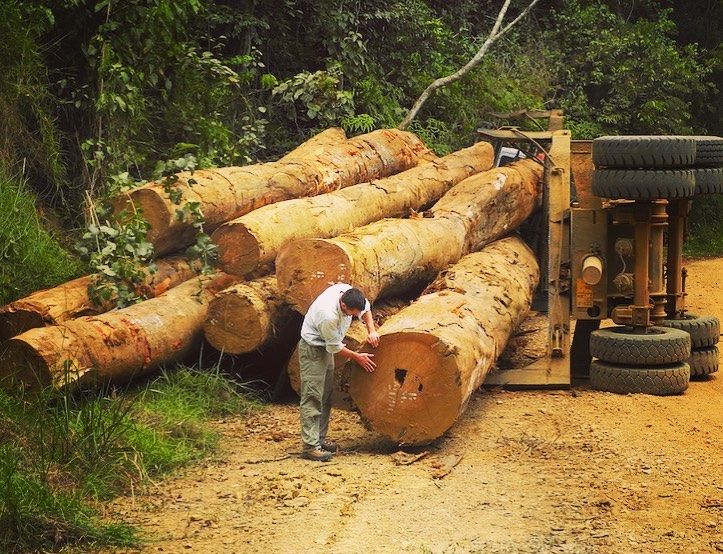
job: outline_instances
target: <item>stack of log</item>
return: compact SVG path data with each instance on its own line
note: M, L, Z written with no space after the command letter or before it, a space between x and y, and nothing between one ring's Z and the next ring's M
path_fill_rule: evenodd
M36 390L48 385L74 387L97 381L125 382L165 364L179 360L203 340L202 328L211 299L228 286L242 282L243 278L222 272L210 279L198 276L198 266L177 256L158 259L158 271L148 277L140 290L150 299L137 305L110 312L114 304L93 305L87 290L95 276L87 276L49 290L39 292L0 308L0 350L0 376L5 381L20 381L27 390ZM414 134L393 129L379 130L347 140L342 129L329 129L315 136L276 162L246 166L178 173L172 180L182 193L181 204L172 203L164 183L150 183L114 199L114 211L120 219L127 211L140 212L150 223L149 238L159 256L183 249L194 241L196 231L191 223L178 218L176 214L188 202L199 202L205 218L205 229L209 230L262 206L290 198L316 195L384 177L434 161L436 157Z
M219 249L219 270L214 276L196 276L197 268L180 258L159 258L159 270L143 287L150 299L125 309L91 305L87 293L90 276L0 307L0 376L34 391L46 386L75 387L101 382L123 383L178 360L205 340L218 351L234 355L295 346L279 343L317 295L330 284L342 281L361 288L374 303L382 343L374 352L377 369L370 375L343 359L337 359L334 405L359 411L368 424L397 443L418 444L434 440L453 424L528 309L539 276L534 256L519 238L505 238L540 206L542 167L534 160L524 160L503 168L493 168L493 149L484 142L437 159L412 133L386 129L349 139L337 128L318 134L276 162L179 174L173 179L183 192L182 202L200 202L207 230ZM180 207L169 200L163 183L150 183L116 199L115 211L119 219L129 209L140 211L150 224L149 238L159 256L181 250L193 240L193 227L175 216ZM362 350L366 338L363 326L353 325L345 341L348 347ZM288 368L291 386L298 391L299 369L295 353Z

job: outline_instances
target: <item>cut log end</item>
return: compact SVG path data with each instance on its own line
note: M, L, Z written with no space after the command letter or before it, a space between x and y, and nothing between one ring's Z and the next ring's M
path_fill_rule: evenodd
M178 249L180 245L190 244L195 234L195 229L189 226L181 226L171 236L167 231L175 220L176 214L170 211L170 205L164 197L164 193L151 188L140 188L132 191L126 198L130 200L123 202L115 207L116 218L120 208L132 211L134 206L141 211L141 215L149 224L149 230L147 234L147 240L153 244L157 256L164 255Z
M11 339L0 348L0 382L4 388L15 388L20 387L27 393L37 394L51 385L60 388L66 383L77 379L80 365L76 356L82 348L80 339L63 326L33 328L27 332ZM52 356L55 352L60 352L60 356ZM38 338L38 345L33 343Z
M452 425L459 415L458 406L464 396L455 357L437 338L428 334L409 332L384 335L378 348L366 350L374 354L377 370L370 374L355 366L350 379L350 392L364 420L376 430L400 445L420 445L429 443L441 435Z
M218 245L218 258L219 266L225 273L242 276L250 273L257 269L262 263L273 261L272 259L261 259L261 253L258 238L250 232L246 226L238 223L222 226L213 233L212 238L213 242Z
M209 312L204 323L204 334L209 343L218 350L232 354L238 354L250 352L256 349L267 340L271 326L267 311L260 310L258 306L247 297L230 294L225 294L214 299L209 306Z
M42 314L36 309L29 308L13 307L12 313L0 313L0 341L5 341L27 330L38 327L43 327L46 323Z
M348 254L341 246L325 239L305 239L288 243L280 252L276 260L278 289L284 296L292 308L305 315L314 299L330 285L341 282L356 284L349 281L350 275L351 262Z
M6 389L12 389L21 386L26 392L37 393L49 386L53 380L46 363L36 351L21 341L11 340L3 348L3 352L0 356L0 363L3 367L1 385Z

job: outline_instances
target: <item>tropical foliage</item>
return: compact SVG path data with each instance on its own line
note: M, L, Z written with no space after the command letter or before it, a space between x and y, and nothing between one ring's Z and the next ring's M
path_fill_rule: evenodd
M4 41L0 47L2 110L7 122L0 160L27 175L32 188L47 202L63 205L70 218L81 224L88 197L95 200L138 180L151 178L157 165L191 155L198 167L238 164L276 156L321 128L342 124L351 134L398 124L419 93L435 78L452 73L475 54L502 2L410 0L329 1L249 0L13 0L0 6ZM712 78L722 65L717 44L691 31L690 19L721 21L720 7L691 15L673 2L635 2L564 0L539 3L530 17L497 44L477 71L431 98L412 128L441 153L471 142L476 126L490 119L489 113L534 108L564 108L576 138L590 138L605 133L720 133L721 119L710 107L717 93ZM508 19L525 6L520 0L514 2ZM686 28L684 41L676 28L681 21Z
M137 262L153 260L153 251L144 236L144 222L133 216L125 226L108 223L102 208L104 200L145 180L160 179L176 171L273 159L324 127L342 126L350 135L398 125L419 94L436 78L454 73L474 55L490 29L503 0L25 0L3 0L0 9L0 304L93 270L107 277L96 290L101 299L114 294L122 303L134 301L134 288L123 288L138 272ZM721 1L649 0L541 0L527 18L496 44L475 71L430 98L410 128L441 155L471 143L480 125L515 124L529 129L535 122L504 119L492 114L538 108L563 108L574 138L589 139L604 134L723 134L723 104L720 99L723 53L719 41L723 12ZM223 413L245 413L253 403L234 383L216 373L183 370L165 375L132 394L59 395L19 402L17 398L0 392L0 550L10 552L49 551L84 543L125 545L137 541L131 529L98 519L91 505L208 453L216 441L204 421ZM692 253L723 252L720 198L693 205ZM189 206L187 216L200 231L194 253L204 260L213 255L198 207ZM526 0L513 0L508 20L525 8Z

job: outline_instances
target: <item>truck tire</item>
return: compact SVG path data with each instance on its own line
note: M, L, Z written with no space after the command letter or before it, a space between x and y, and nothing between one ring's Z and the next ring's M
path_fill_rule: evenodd
M596 330L591 333L590 340L590 352L592 356L608 363L636 366L654 366L684 362L690 358L691 344L690 335L684 331L668 327L650 327L646 334L633 333L632 328L624 326L615 326Z
M693 138L696 142L695 166L715 166L723 164L723 138L715 136L694 136Z
M691 357L688 362L690 368L691 378L704 376L718 371L719 365L719 353L717 345L709 348L693 349L691 352Z
M716 194L723 193L723 167L715 167L711 168L695 168L694 170L696 186L695 195L709 194Z
M696 141L693 137L677 136L605 136L592 140L592 161L596 167L619 168L674 168L691 166L695 163L696 149Z
M629 367L611 364L595 360L591 363L590 374L590 383L593 389L621 394L640 393L661 396L679 394L683 392L688 388L690 377L690 369L688 363L679 363L653 367Z
M602 169L593 171L591 189L593 194L601 198L639 200L677 198L688 198L694 196L696 191L694 170L636 170Z
M697 349L713 346L718 343L720 335L720 322L718 318L714 316L699 315L688 313L681 319L665 319L663 325L666 327L683 330L689 334L691 339L691 349Z

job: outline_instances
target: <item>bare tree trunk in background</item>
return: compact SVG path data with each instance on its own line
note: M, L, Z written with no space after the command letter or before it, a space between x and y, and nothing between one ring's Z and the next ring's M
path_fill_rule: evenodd
M398 129L402 130L406 130L411 122L416 116L422 106L431 95L439 89L459 80L480 64L482 60L491 47L497 40L503 36L529 12L539 0L532 0L530 4L512 21L500 30L503 21L510 4L512 0L505 0L493 27L484 43L472 59L464 66L456 72L448 76L439 78L430 84L423 92L416 101L402 122L399 124Z

